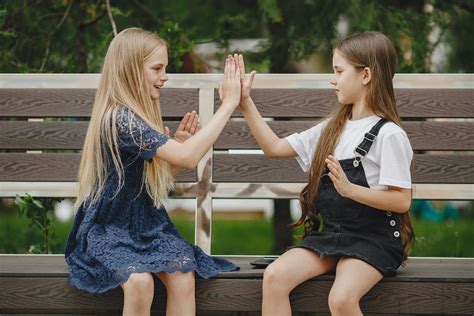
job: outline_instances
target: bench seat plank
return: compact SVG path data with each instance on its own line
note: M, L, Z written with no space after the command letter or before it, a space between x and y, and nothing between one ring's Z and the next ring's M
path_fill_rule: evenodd
M471 294L474 289L474 280L473 259L421 258L409 258L406 267L401 268L398 276L384 279L371 290L363 299L361 303L362 310L367 313L417 313L426 314L447 313L466 314L474 310L474 299ZM102 294L92 294L78 290L68 284L67 266L62 255L0 255L0 312L29 312L33 311L52 312L60 312L120 311L122 304L122 291L117 288ZM249 262L257 257L230 257L225 257L241 266L241 271L222 273L215 279L208 280L198 279L196 286L197 311L259 311L261 302L261 281L264 269L253 269ZM296 288L290 295L294 312L328 312L327 297L334 279L334 275L323 275L310 280ZM163 311L166 295L162 284L156 278L153 311ZM23 304L27 299L28 305Z
M470 258L422 258L411 257L406 263L406 267L401 267L397 276L384 278L384 282L397 282L401 281L408 282L438 282L443 280L447 282L474 282L474 259ZM0 276L6 276L41 277L45 276L56 277L64 277L68 275L67 266L62 255L0 255ZM239 279L246 278L262 278L264 269L256 269L249 263L262 256L221 256L230 260L241 267L239 271L229 272L223 272L219 274L219 278L235 278ZM316 279L333 280L334 276L330 274L321 276Z

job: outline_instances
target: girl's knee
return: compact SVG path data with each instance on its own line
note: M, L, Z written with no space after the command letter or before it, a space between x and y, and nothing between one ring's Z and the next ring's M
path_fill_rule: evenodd
M329 294L328 302L331 312L349 310L353 310L354 306L358 305L360 298L353 294L350 290L341 288L342 289L336 289L332 288Z
M154 283L152 275L149 273L132 273L127 281L121 285L124 291L132 291L138 293L138 292L146 295L149 294L153 295L154 287Z
M286 267L281 264L278 264L278 262L274 262L267 267L264 271L263 280L263 284L264 290L275 291L281 290L290 292L288 291L292 290L288 288L288 283L287 277L289 272Z
M168 292L178 293L181 295L193 295L195 290L195 276L193 272L189 272L185 273L177 271L173 273L166 273L166 275L161 278Z

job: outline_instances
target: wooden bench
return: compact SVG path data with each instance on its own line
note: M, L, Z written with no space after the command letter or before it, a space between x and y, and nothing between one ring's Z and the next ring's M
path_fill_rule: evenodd
M27 193L37 197L74 197L77 193L76 175L83 141L99 76L94 74L72 75L0 75L0 197L11 197ZM474 108L473 75L396 75L395 85L399 111L415 152L413 172L413 194L416 199L474 200L474 161L470 152L474 151L473 128ZM212 199L265 198L269 199L296 198L307 180L294 159L269 159L259 154L249 154L241 150L256 149L256 144L240 114L238 110L213 147L200 162L196 171L181 172L174 197L196 199L195 242L210 254L212 243ZM361 304L363 312L371 314L474 314L474 259L424 258L411 258L396 277L386 278L366 295ZM103 312L120 313L122 305L122 291L117 289L98 295L80 291L68 285L66 264L62 255L0 255L0 313L84 313ZM329 86L330 75L258 75L252 95L263 116L274 119L269 124L279 135L284 136L308 128L314 124L314 120L328 115L334 107L335 97ZM252 269L249 263L254 257L232 256L228 258L241 266L240 272L224 273L211 280L198 279L196 292L198 313L205 315L257 315L260 309L262 270ZM173 130L186 111L197 110L204 125L218 105L216 90L220 75L200 75L172 75L162 94L161 103L166 124ZM294 313L328 312L327 297L334 275L325 275L307 281L291 293ZM158 315L164 310L165 294L161 284L157 281L153 309ZM242 242L250 242L242 235Z

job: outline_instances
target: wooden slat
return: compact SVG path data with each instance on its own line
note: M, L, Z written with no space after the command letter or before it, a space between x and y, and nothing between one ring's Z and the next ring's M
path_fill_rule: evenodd
M88 121L74 122L38 122L16 121L0 121L0 149L34 149L38 150L47 149L81 149L88 125ZM474 150L474 139L473 135L474 127L474 122L403 122L402 126L408 134L413 150L434 150L438 151L447 150L453 151L464 150ZM258 149L259 147L245 122L232 121L228 123L215 144L214 149L224 150L229 149ZM279 137L285 137L293 133L303 131L315 125L316 121L272 121L268 124ZM180 122L174 121L165 121L164 124L174 131Z
M455 151L460 150L474 150L474 139L473 135L474 127L474 122L442 122L423 121L419 122L403 122L402 126L407 133L414 150L434 150L438 151L447 150ZM214 149L226 150L227 149L260 149L248 126L245 122L237 121L232 121L227 124L214 146ZM314 126L319 121L272 121L267 122L274 132L280 137L285 137L293 133L301 132Z
M297 199L305 184L306 183L220 183L212 182L212 189L209 193L214 199ZM28 194L38 197L77 197L79 186L77 182L24 182L14 181L4 182L0 181L0 197L15 197L17 194L22 195ZM412 185L412 199L443 200L474 200L474 184L438 184L416 183ZM190 182L192 183L182 182L176 184L174 192L170 192L170 197L183 198L194 198L200 194L202 187L200 183Z
M76 181L80 160L80 154L70 153L72 154L52 154L54 153L38 154L10 153L0 153L0 181ZM196 174L195 170L181 170L176 181L181 182L196 182Z
M87 312L120 312L123 307L123 294L120 288L101 294L92 294L70 287L66 278L1 278L0 280L0 312L8 313L55 312L61 311L66 313ZM361 301L361 308L364 313L411 313L432 315L441 313L458 315L471 313L474 306L472 295L474 284L470 283L461 284L441 283L411 283L394 282L377 284ZM199 278L196 282L196 311L260 311L262 295L261 293L262 281L257 279L247 279L243 280L233 279L203 280ZM310 280L297 287L290 295L293 312L330 312L326 301L333 281ZM163 285L155 277L155 287L152 311L163 311L165 307L166 295Z
M470 118L474 117L474 89L396 89L395 94L397 101L399 113L401 117L415 117L426 118L430 117L435 118L439 117L454 118ZM327 117L336 107L337 100L334 91L329 89L254 89L252 92L252 97L260 112L265 117ZM218 97L218 93L216 92L215 106L216 110L220 104ZM242 116L238 108L233 116Z
M396 277L385 278L363 297L360 307L364 313L409 313L432 314L438 313L455 314L471 313L474 307L474 299L471 294L474 289L474 273L472 269L472 259L420 258L411 258ZM33 256L0 255L0 312L74 312L121 311L123 304L123 295L119 287L102 294L92 294L78 290L68 284L68 271L62 255L52 256L37 255ZM215 279L196 279L196 307L198 311L261 311L261 292L263 269L253 269L249 263L255 257L227 257L241 267L239 271L222 273ZM312 279L297 287L290 295L293 312L328 312L327 297L334 280L334 274L327 274ZM165 293L164 288L159 279L155 278L155 285L153 311L162 311L165 306Z
M262 155L244 154L236 154L230 155L220 154L214 156L214 169L213 180L216 182L307 182L307 176L303 173L296 160L292 158L288 159L269 159ZM473 155L431 155L423 154L421 155L415 155L412 169L412 183L474 183L474 162Z
M92 106L94 101L95 89L0 89L0 117L89 117L92 110ZM198 89L165 89L162 90L160 101L163 117L182 117L187 111L198 110Z
M383 282L439 282L443 281L457 283L470 282L474 282L474 258L448 258L438 257L434 258L418 257L409 257L404 267L400 267L399 272L395 277L386 277ZM53 255L33 255L11 254L0 254L0 277L64 277L68 275L68 268L64 259L64 255L57 254ZM236 278L240 279L245 278L262 278L263 274L263 269L256 269L249 263L261 256L221 256L230 260L240 267L239 271L223 272L218 275L222 278ZM326 274L318 277L316 279L327 280L334 280L334 274Z
M0 149L31 150L63 149L78 150L82 149L89 122L85 121L36 122L18 121L0 121ZM164 125L169 127L173 133L179 125L179 121L165 121Z

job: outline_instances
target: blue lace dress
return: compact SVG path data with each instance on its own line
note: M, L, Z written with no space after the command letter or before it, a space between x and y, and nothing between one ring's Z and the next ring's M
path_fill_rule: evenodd
M151 198L143 187L141 191L142 172L146 161L151 161L157 149L168 141L168 137L150 127L136 115L132 115L126 108L121 108L117 113L117 123L119 148L124 168L124 185L116 196L118 179L117 174L110 169L101 198L93 204L84 203L79 208L65 248L65 259L69 267L70 283L77 288L94 293L101 293L118 286L126 281L131 273L158 272L195 271L198 276L205 278L216 276L220 271L232 271L239 268L227 260L206 255L199 247L190 244L183 239L170 219L164 207L156 208Z

